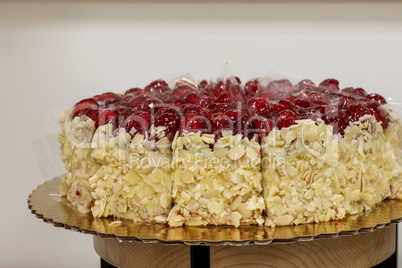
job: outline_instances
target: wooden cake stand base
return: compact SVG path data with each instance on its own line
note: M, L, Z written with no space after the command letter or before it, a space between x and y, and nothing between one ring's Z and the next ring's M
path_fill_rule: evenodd
M172 267L177 268L184 267L239 267L372 267L389 258L396 251L396 223L392 225L370 232L349 236L342 236L335 238L321 239L283 243L276 243L268 245L228 246L201 246L173 245L157 243L146 243L135 241L119 241L114 238L101 238L94 235L94 248L98 255L109 264L119 267ZM390 267L388 264L382 267Z

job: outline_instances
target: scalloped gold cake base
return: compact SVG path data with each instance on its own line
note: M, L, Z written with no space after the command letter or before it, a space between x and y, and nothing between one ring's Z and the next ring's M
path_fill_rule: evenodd
M60 176L46 182L33 191L28 200L29 209L39 218L56 226L84 233L92 234L102 238L114 238L121 240L140 241L146 243L156 243L174 244L219 246L234 245L266 245L281 242L309 241L321 238L333 238L354 235L361 233L372 232L402 220L402 200L386 200L379 204L372 212L362 216L349 216L340 221L334 221L315 224L309 224L294 226L284 226L275 228L254 226L241 226L237 228L230 226L218 226L192 227L186 226L173 228L163 224L153 224L137 223L127 220L111 218L95 218L89 214L83 214L76 211L65 198L58 193L58 188L61 181Z
M227 246L210 247L210 267L328 267L371 267L382 262L391 256L395 250L396 240L396 224L372 232L351 236L340 237L333 239L321 239L309 241L303 241L292 243L279 243L267 245L251 245L243 247ZM119 241L115 239L101 238L94 236L94 249L100 257L116 267L162 267L181 268L190 267L190 247L185 245L167 245L159 243L150 243L146 244L136 241Z

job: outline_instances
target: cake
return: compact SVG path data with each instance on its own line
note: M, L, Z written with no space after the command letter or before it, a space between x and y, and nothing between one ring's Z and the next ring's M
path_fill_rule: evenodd
M238 76L210 81L204 80L197 84L186 79L176 80L171 87L163 80L156 80L143 88L132 88L121 94L109 92L79 101L60 116L61 131L58 136L65 168L60 190L79 213L90 213L95 217L114 217L149 223L165 223L172 227L216 225L263 225L271 227L338 220L347 216L369 211L386 198L402 199L401 146L401 125L398 117L384 98L376 93L368 94L364 89L348 87L340 90L338 80L327 79L316 85L311 80L303 80L294 86L289 80L252 79L243 85Z

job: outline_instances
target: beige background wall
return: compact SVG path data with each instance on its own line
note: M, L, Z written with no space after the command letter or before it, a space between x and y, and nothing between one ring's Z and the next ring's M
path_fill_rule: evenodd
M38 1L0 2L0 101L1 143L0 166L2 171L0 192L1 234L0 267L99 267L99 259L93 250L91 237L51 226L42 222L31 215L27 207L27 197L36 186L62 172L62 168L55 141L58 114L78 100L104 91L122 91L133 86L143 86L157 78L170 78L187 73L199 79L221 76L231 72L244 80L257 76L269 75L275 77L287 76L295 79L310 78L317 82L328 77L338 78L343 86L360 86L371 92L377 92L392 98L392 102L402 102L402 4L358 1L339 3L328 1L233 1L209 2L197 1Z

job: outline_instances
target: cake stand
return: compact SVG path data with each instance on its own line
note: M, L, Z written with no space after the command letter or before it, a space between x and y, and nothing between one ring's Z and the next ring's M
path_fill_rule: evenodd
M402 220L402 200L386 200L381 203L371 212L365 215L349 216L342 220L321 223L278 227L274 228L253 226L243 226L236 228L230 226L184 227L171 228L163 224L144 224L113 218L94 218L90 215L76 212L67 200L57 192L61 180L59 176L39 186L29 196L28 205L33 214L54 226L93 235L95 250L101 258L101 267L248 267L253 266L286 267L370 267L382 263L383 267L396 266L396 224Z

